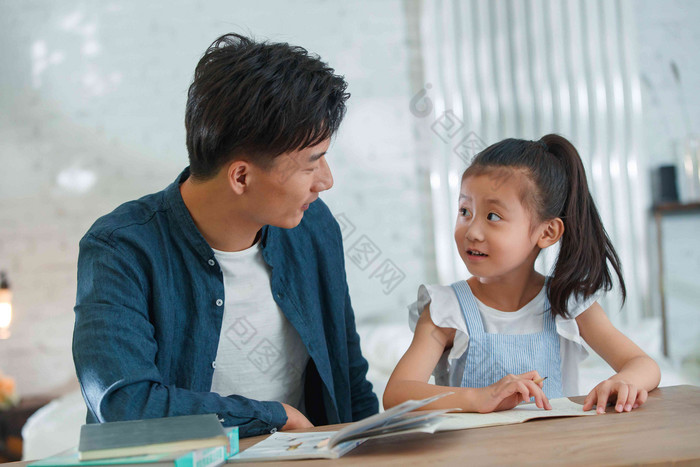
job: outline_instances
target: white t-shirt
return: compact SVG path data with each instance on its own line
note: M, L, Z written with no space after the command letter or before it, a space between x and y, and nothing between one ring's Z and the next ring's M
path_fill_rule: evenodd
M420 285L418 292L418 301L409 306L409 324L413 332L420 314L426 305L430 304L429 311L433 323L440 327L456 329L453 347L443 355L435 369L434 374L437 384L447 384L461 381L464 368L457 368L456 362L467 350L469 339L466 323L456 295L451 286L433 285ZM561 356L563 396L579 396L578 377L578 366L588 355L575 318L590 307L597 300L595 295L582 302L570 297L568 307L571 318L567 319L560 316L555 317L556 330L560 338L560 352ZM477 305L486 333L518 334L536 333L543 331L543 317L546 289L543 287L536 297L520 309L513 312L504 312L487 306L477 299Z
M304 374L309 357L307 350L299 334L284 315L272 296L269 269L262 256L262 251L259 242L246 250L235 252L213 251L222 270L225 293L224 313L217 353L211 391L226 396L234 394L257 400L284 402L304 412Z

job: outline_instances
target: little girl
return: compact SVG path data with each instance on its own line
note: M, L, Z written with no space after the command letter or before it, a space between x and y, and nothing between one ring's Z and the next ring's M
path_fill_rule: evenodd
M459 407L468 412L487 412L509 409L533 397L538 408L551 409L548 398L578 395L578 365L587 355L581 338L618 373L597 385L586 397L583 410L595 407L602 414L610 398L617 412L629 411L646 402L647 392L658 386L660 375L659 365L613 326L596 300L599 292L611 290L613 283L608 263L617 275L624 300L626 293L620 261L606 233L588 189L585 173L579 154L570 142L559 135L547 135L537 142L507 139L480 152L463 175L454 237L460 255L473 277L448 286L420 286L417 307L410 319L415 328L413 341L391 376L383 398L385 409L409 399L419 399L448 391L455 393L423 408ZM544 277L533 268L540 251L560 241L560 251L551 277ZM437 385L426 383L434 371Z

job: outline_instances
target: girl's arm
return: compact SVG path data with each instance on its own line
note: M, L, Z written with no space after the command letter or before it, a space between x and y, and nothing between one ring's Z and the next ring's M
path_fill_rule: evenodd
M483 388L461 388L432 385L427 382L444 351L452 347L455 333L454 329L437 327L433 322L427 304L417 323L412 343L397 365L390 378L383 396L385 410L409 399L421 399L447 392L454 392L420 409L459 408L466 412L489 412L513 408L522 401L528 401L534 396L537 407L552 409L541 388L542 383L534 383L540 376L535 370L521 375L509 375L490 386Z
M596 404L598 413L604 413L609 398L617 393L616 412L632 410L645 402L647 398L647 393L658 386L660 379L660 370L655 361L633 342L613 326L601 306L596 302L576 318L581 335L591 348L603 358L617 373L607 380L600 383L589 393L584 402L583 410L589 410Z

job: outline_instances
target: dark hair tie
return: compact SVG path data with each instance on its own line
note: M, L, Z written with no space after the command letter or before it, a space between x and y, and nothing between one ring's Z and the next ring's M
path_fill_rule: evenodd
M540 144L545 151L545 152L549 152L549 150L548 146L544 141L540 140L536 141Z

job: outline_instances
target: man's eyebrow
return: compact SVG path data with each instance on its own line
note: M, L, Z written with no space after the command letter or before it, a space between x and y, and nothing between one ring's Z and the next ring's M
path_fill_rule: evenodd
M471 201L471 197L464 194L460 193L459 198L460 201L464 199L464 200Z
M325 155L326 153L326 151L323 152L318 154L314 154L309 157L309 162L313 162L319 159Z

